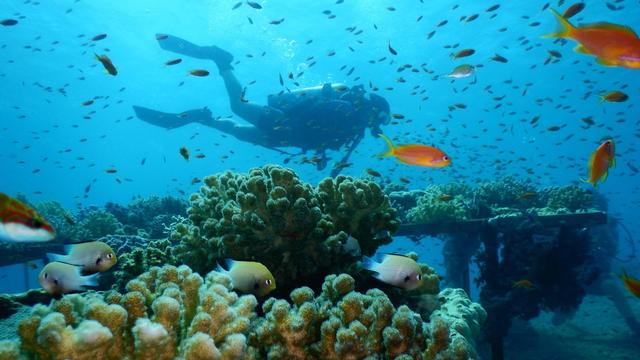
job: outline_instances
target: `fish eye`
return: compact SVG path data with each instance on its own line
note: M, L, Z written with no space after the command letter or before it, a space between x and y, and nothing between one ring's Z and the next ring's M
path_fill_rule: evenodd
M443 160L446 161L450 160L450 159L446 154L444 157L443 155Z
M416 280L419 281L423 278L422 277L421 274L417 274L416 276Z
M272 284L272 280L271 279L267 279L266 281L265 279L265 283L268 287L269 286Z
M409 281L410 280L410 276L406 276L405 275L404 280L405 283Z
M107 258L110 259L114 256L110 253L108 255L107 253Z
M43 275L43 278L46 279L48 278L48 273L45 272Z

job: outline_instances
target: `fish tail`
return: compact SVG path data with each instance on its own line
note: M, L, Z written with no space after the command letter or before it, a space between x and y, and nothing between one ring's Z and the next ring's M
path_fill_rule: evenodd
M226 271L220 264L216 264L215 272L216 270L216 272L224 274L227 273L227 269Z
M595 181L591 181L590 179L586 179L580 178L579 180L584 183L588 183L594 186L595 187L597 187L597 182Z
M47 253L46 255L50 263L51 262L57 262L68 263L68 259L69 260L67 255L63 255L51 253Z
M560 29L556 32L548 34L543 36L545 38L569 38L573 37L573 32L575 28L568 20L554 9L549 9L558 21L560 25Z
M395 154L395 148L391 140L383 134L379 134L379 138L380 137L386 142L389 147L389 151L381 153L376 156L381 157L391 156Z
M82 286L88 286L95 287L99 285L99 277L100 273L96 273L88 276L83 276L81 277L82 281Z
M226 274L231 270L235 263L235 261L231 259L227 258L228 259L224 259L224 263L227 269L225 269L219 264L217 264L215 271L225 274Z
M623 266L622 271L622 275L620 275L620 278L623 280L627 278L628 278L628 276L625 268Z
M379 272L376 270L379 263L377 262L373 259L369 257L364 256L362 261L362 265L364 269L369 270L375 272Z

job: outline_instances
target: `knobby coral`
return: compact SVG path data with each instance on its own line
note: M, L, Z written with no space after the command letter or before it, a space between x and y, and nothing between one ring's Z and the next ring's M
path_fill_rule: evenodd
M377 184L364 180L358 180L345 176L324 180L315 188L301 181L293 171L276 166L266 166L252 170L246 175L227 172L223 174L206 177L199 193L192 195L188 214L191 224L178 224L171 238L181 242L175 253L183 262L201 273L206 273L227 257L239 260L256 260L271 269L278 281L278 287L292 289L320 278L325 274L345 271L355 263L360 252L371 256L379 246L390 241L389 232L395 231L399 225L394 211L389 205L388 199ZM354 243L359 247L357 252L351 251Z
M404 305L395 308L387 296L379 289L370 289L364 294L354 291L354 279L347 274L326 276L320 296L315 297L312 289L305 287L294 290L290 296L292 303L271 298L263 304L264 318L259 318L249 337L249 343L259 349L261 356L271 359L359 359L363 358L426 359L467 359L477 357L472 344L486 315L480 305L471 303L463 291L456 292L444 291L439 297L442 305L426 322L417 314Z
M439 306L426 320L403 304L396 308L382 291L372 288L364 294L354 291L355 280L347 274L326 276L319 297L308 287L299 288L290 293L291 302L269 298L262 306L265 317L258 317L255 310L258 301L251 295L239 296L232 291L229 276L211 271L204 279L185 265L156 267L128 283L126 293L111 292L68 295L47 305L36 305L30 315L21 322L18 329L20 341L0 341L0 359L36 358L41 359L224 359L353 359L366 357L404 359L462 359L477 358L472 342L487 314L480 306L471 302L462 290L445 290L438 295Z
M21 322L18 331L20 342L0 342L0 359L14 359L28 356L40 359L195 359L227 359L252 358L246 343L246 337L255 314L256 299L252 296L239 296L232 292L230 279L224 275L212 272L204 279L187 267L164 266L154 268L128 283L126 294L111 292L104 295L94 293L68 295L48 306L38 305L33 308L32 315Z

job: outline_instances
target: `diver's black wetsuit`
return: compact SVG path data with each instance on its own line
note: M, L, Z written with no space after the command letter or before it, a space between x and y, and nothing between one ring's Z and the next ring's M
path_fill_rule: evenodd
M151 124L171 129L195 122L217 129L233 136L240 140L274 149L280 147L297 147L303 151L314 150L319 159L318 168L323 169L326 165L325 149L337 150L346 144L345 155L340 162L345 162L363 137L365 128L370 128L373 135L381 134L380 125L389 121L389 105L383 98L374 94L367 96L362 86L351 87L341 86L336 87L326 84L320 88L269 95L267 106L249 103L243 97L243 88L233 73L231 63L233 56L220 48L213 46L199 46L174 36L162 35L157 38L163 49L196 58L212 60L217 64L220 74L224 81L232 111L238 116L249 122L252 126L244 126L227 119L214 119L210 110L205 108L186 111L178 114L166 113L138 106L134 106L137 117ZM332 176L338 175L340 168L332 170Z

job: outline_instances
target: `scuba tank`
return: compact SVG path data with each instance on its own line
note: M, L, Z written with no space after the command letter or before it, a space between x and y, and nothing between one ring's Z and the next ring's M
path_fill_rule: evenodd
M279 94L274 94L268 95L268 105L284 112L294 107L302 101L322 96L329 98L333 97L338 93L343 93L349 90L349 87L340 83L325 83L327 84L317 86L298 89L291 91L283 92Z

